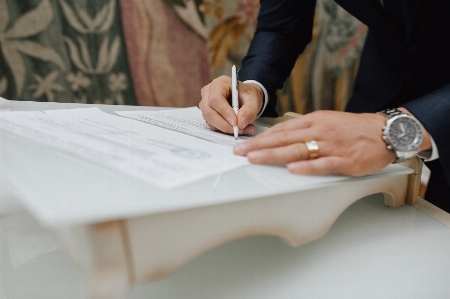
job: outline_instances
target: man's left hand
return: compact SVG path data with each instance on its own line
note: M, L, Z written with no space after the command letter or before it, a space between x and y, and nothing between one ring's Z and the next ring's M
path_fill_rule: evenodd
M295 119L280 123L249 141L238 145L234 149L235 154L246 156L251 163L262 164L286 164L290 172L298 174L320 175L333 174L348 176L359 176L373 173L383 168L395 160L395 153L387 149L386 145L382 139L382 126L386 125L386 119L385 115L368 113L360 114L331 111L317 111ZM316 140L319 147L318 159L310 159L305 142Z

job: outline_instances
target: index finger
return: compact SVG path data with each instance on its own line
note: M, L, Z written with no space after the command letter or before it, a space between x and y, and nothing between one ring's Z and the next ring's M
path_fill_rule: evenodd
M250 152L264 149L277 148L297 143L302 143L309 140L313 140L312 134L314 133L309 129L304 130L299 130L279 131L274 134L270 135L265 134L261 134L250 140L246 142L238 144L234 148L234 153L238 155L246 155Z
M272 135L272 134L281 132L286 131L297 130L306 129L310 127L311 127L312 121L309 116L310 115L305 115L300 117L281 122L273 126L273 127L259 135Z
M217 119L218 115L219 115L231 125L237 124L237 117L234 111L228 101L231 94L231 78L226 76L222 76L214 80L211 83L208 90L204 92L204 96L202 98L206 105L218 113L211 119L207 119L208 122L215 126L222 131L221 121Z

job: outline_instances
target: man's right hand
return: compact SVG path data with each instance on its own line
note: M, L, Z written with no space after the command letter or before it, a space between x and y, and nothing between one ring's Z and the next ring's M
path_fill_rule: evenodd
M239 112L237 116L230 105L231 99L231 78L227 76L221 76L202 88L201 91L202 100L199 104L203 117L206 121L211 129L215 131L219 131L233 135L233 125L237 124L239 128L239 134L248 135L254 134L255 128L251 123L256 119L257 115L262 107L263 99L264 95L262 90L258 85L250 83L248 84L239 83L238 87L239 91Z

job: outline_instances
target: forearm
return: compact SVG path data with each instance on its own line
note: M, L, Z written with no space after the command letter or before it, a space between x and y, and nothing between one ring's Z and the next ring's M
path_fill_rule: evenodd
M275 90L282 88L284 82L290 74L295 62L299 55L304 49L311 39L315 6L315 0L302 1L294 0L262 0L261 7L256 32L246 57L244 58L239 75L240 81L251 80L255 80L261 83L266 89L270 100L264 116L275 116L276 97Z
M450 94L450 83L429 94L403 105L412 115L417 118L429 134L433 139L439 152L439 161L448 178L450 174Z

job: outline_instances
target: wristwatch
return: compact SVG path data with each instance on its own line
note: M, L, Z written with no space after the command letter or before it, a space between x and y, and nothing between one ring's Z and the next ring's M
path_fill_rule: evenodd
M381 111L378 113L384 114L387 118L386 126L382 126L383 133L382 137L387 146L388 149L394 151L396 155L396 160L392 163L398 163L408 161L419 153L421 144L422 144L424 137L424 133L421 124L414 118L394 108Z

